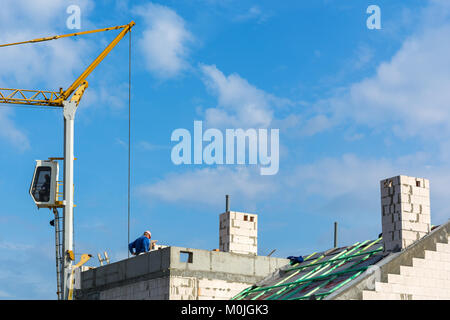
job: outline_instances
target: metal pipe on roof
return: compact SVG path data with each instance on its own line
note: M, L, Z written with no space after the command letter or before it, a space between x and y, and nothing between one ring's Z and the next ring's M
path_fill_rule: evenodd
M334 222L334 248L337 248L338 244L338 235L337 237L338 229L338 223L336 222Z

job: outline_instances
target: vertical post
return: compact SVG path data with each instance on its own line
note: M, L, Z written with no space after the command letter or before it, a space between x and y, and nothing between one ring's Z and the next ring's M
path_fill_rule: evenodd
M338 235L337 237L338 229L338 223L336 222L334 222L334 248L337 248L338 244Z
M229 212L229 195L226 195L226 208L225 212Z
M64 230L63 237L63 258L63 278L62 285L63 299L67 300L69 296L69 281L72 269L72 261L68 254L68 250L73 251L73 212L74 180L73 170L74 160L74 120L77 107L77 103L73 101L63 101L64 111L64 192L63 225Z

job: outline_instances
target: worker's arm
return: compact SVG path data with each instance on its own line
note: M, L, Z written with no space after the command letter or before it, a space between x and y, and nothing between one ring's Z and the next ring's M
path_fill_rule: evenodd
M145 252L151 251L150 250L150 240L147 238L144 239Z
M134 241L128 245L128 248L131 254L134 255L135 253L133 249L135 248L135 241Z

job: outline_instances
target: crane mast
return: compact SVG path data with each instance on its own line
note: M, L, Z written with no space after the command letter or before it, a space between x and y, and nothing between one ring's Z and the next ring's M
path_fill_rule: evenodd
M0 103L35 106L61 107L63 109L64 129L64 178L63 197L62 201L56 201L54 205L45 207L55 210L59 208L63 208L63 227L62 254L60 266L60 270L57 270L57 274L61 274L60 284L58 282L58 289L61 287L61 292L58 290L58 299L71 300L73 296L73 263L74 257L73 250L74 246L73 241L73 221L74 199L74 124L77 108L84 93L88 85L86 79L99 64L134 26L136 22L132 21L129 24L125 25L42 38L19 42L0 45L0 48L15 45L30 44L39 42L55 40L62 38L107 31L123 29L113 40L66 90L53 91L22 89L0 88ZM82 259L75 267L79 267L90 258L83 254ZM58 243L56 243L57 249L56 251L58 255ZM55 212L55 224L57 215ZM56 242L59 239L57 233Z

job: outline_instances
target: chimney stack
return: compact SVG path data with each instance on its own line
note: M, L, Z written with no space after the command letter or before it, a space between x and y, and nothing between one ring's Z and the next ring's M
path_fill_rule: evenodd
M382 214L382 233L384 248L385 252L394 252L402 250L429 233L431 228L430 207L430 198L429 179L418 178L401 175L380 181Z
M255 214L231 211L229 205L229 196L226 194L226 211L219 216L219 245L220 251L257 255L257 215Z

